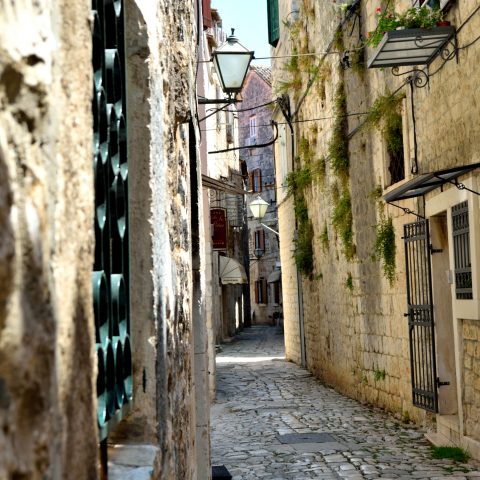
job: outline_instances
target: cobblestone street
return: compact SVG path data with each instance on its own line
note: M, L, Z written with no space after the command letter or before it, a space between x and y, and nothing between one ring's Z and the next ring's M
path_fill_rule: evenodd
M284 360L283 337L275 328L259 326L244 330L231 344L224 345L217 358L217 399L212 408L212 465L226 465L234 479L377 479L457 479L480 478L480 472L478 463L459 464L452 461L432 459L430 445L424 438L424 432L402 423L382 412L364 406L325 387L305 370L294 364Z

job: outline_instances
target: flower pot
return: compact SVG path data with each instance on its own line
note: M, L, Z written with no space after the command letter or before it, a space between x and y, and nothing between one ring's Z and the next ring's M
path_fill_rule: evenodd
M436 23L437 28L438 27L444 27L449 26L451 25L450 21L443 20Z

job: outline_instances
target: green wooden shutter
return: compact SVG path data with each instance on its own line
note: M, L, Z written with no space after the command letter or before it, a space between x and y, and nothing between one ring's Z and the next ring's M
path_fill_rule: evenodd
M269 44L276 48L277 42L278 44L280 34L279 21L278 0L267 0L268 29Z

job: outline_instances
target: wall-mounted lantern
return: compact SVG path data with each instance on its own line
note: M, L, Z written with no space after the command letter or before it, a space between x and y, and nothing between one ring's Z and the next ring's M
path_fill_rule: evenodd
M222 90L228 95L228 99L209 99L199 98L199 104L235 103L235 95L241 91L251 62L254 57L254 52L249 50L240 43L234 35L234 28L232 32L223 44L218 47L212 54L212 60L221 84Z

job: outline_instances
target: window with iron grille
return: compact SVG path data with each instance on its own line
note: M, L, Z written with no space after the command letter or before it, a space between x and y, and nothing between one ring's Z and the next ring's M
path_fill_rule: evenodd
M470 245L469 222L468 201L465 201L452 207L452 227L455 274L455 287L457 299L473 299L472 288L472 273L471 268Z
M279 17L278 0L267 0L267 5L268 27L268 36L269 44L274 47L278 44L280 32L279 21Z
M130 339L129 292L128 168L127 159L124 28L123 1L93 0L92 7L93 26L92 33L93 52L92 57L94 81L92 107L94 135L93 156L95 199L95 257L92 275L97 363L97 420L100 432L100 440L105 440L112 425L122 418L132 401L133 392L132 377L132 357Z

